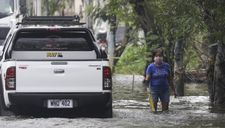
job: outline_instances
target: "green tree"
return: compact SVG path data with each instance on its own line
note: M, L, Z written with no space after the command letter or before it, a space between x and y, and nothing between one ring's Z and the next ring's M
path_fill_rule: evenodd
M225 73L224 67L225 53L221 50L225 48L224 42L225 28L224 30L225 22L225 2L219 0L215 1L207 0L178 0L180 1L174 0L124 0L126 1L118 0L108 1L106 5L102 10L100 14L107 17L111 15L116 15L117 18L131 26L130 28L133 29L142 28L144 32L146 43L147 49L146 47L147 58L151 57L151 53L152 49L159 47L163 47L167 56L169 63L173 66L174 64L175 82L177 89L179 95L184 95L183 89L184 81L184 75L186 66L185 62L189 62L185 59L191 59L188 54L188 49L193 48L193 52L198 55L205 54L206 50L202 50L195 46L201 45L195 39L200 35L205 35L204 33L208 33L206 35L203 40L205 42L205 46L215 43L217 44L211 46L216 49L211 51L216 54L210 54L211 61L209 62L208 75L209 84L210 98L214 104L225 104L225 98L224 87L225 82L223 78ZM150 59L147 59L147 65L150 61ZM204 62L203 58L199 58Z
M60 12L62 16L64 15L64 11L66 2L71 2L68 0L42 0L43 2L42 7L45 12L46 10L46 15L49 16L53 16L57 10L58 12L60 8L61 12Z
M207 0L199 0L198 3L199 8L201 8L202 12L202 18L205 23L207 28L208 34L206 37L205 41L210 47L211 48L209 53L210 59L208 65L208 84L210 95L210 99L212 103L212 104L219 108L223 108L225 104L225 70L224 66L225 62L225 50L224 52L225 44L225 28L224 30L225 22L225 13L224 15L225 7L225 1L219 0L215 1Z
M184 59L185 51L184 49L188 46L187 41L193 34L198 34L201 26L201 20L199 16L200 12L198 7L196 5L195 1L191 1L181 0L180 1L174 0L166 0L168 1L160 0L150 0L152 1L144 0L131 1L134 5L134 9L138 17L138 22L144 31L146 36L147 48L147 52L150 53L150 51L156 47L164 47L168 60L168 61L172 66L174 63L174 68L175 76L174 81L178 95L184 95L184 78L185 70Z
M138 41L136 40L138 33L137 35L136 19L137 19L135 13L134 14L131 4L127 1L129 0L107 0L100 4L100 1L99 3L95 5L91 4L89 6L88 5L86 10L89 16L94 20L98 19L102 19L104 21L108 21L108 22L110 25L110 33L113 38L113 41L111 42L115 42L116 36L115 38L116 32L116 31L120 23L125 24L126 34L125 36L125 40L122 41L120 45L114 46L115 48L113 57L114 56L119 58L123 53L129 41L130 42ZM115 59L113 62L114 65L116 65L119 60L120 59ZM110 52L112 47L113 47L112 44L109 44L109 50ZM110 55L112 55L111 51L109 54Z

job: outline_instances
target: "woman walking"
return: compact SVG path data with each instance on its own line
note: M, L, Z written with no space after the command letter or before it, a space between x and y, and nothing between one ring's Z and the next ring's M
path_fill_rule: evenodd
M163 61L163 53L162 49L158 49L153 53L154 61L154 62L148 65L146 72L146 76L145 79L146 81L150 81L149 84L149 89L150 89L153 100L155 111L157 111L157 104L159 99L160 99L162 107L162 111L167 111L169 108L169 101L170 96L169 91L169 86L171 86L171 87L174 92L174 96L176 97L176 93L173 84L168 84L171 83L170 80L171 69L169 64Z

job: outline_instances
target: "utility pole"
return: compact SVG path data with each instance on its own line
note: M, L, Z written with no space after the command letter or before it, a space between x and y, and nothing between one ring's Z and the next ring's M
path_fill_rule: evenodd
M42 14L41 6L42 2L42 0L36 0L35 2L36 6L35 11L36 16L41 16Z
M88 17L87 14L85 14L86 16L85 15L86 19L87 27L90 29L92 29L92 24L93 24L91 19L89 15ZM94 2L90 0L86 0L86 5L94 4L92 3Z
M41 0L34 0L33 3L34 12L34 16L41 16Z

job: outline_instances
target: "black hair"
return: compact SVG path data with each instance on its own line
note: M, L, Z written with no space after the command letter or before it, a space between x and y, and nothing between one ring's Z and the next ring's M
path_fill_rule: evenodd
M164 56L163 53L163 49L162 48L158 48L158 49L153 50L152 56L155 57L156 54L160 54L160 55Z
M156 55L158 53L162 55L164 58L164 53L162 48L156 48L158 49L154 49L152 52L152 55L151 59L153 60L150 61L154 62L154 58Z

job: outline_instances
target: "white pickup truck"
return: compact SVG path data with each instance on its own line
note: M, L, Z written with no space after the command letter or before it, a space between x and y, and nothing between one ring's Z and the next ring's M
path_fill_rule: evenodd
M19 25L19 27L10 32L6 40L1 61L0 104L0 114L3 115L5 111L11 110L11 108L22 107L37 107L51 109L76 109L85 108L94 110L101 112L104 117L112 117L112 83L111 72L107 58L102 57L100 50L96 46L92 33L87 28L79 27L63 26Z

